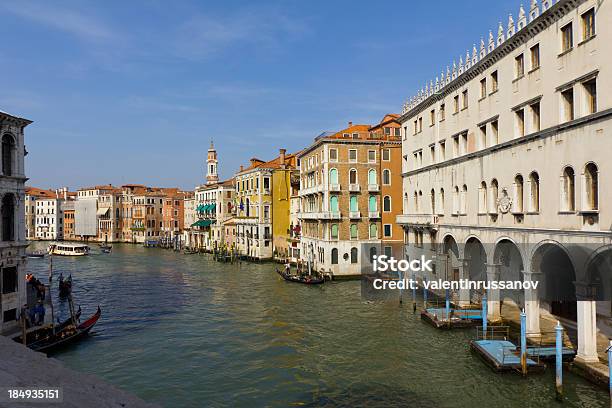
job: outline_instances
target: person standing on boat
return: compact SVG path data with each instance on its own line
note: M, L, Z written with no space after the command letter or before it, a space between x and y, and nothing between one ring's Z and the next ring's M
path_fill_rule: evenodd
M288 275L290 275L290 264L288 261L285 265L285 273Z

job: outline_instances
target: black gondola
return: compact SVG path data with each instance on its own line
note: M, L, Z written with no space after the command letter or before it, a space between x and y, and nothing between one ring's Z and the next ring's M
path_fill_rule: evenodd
M64 298L71 294L72 288L72 279L71 275L66 279L64 280L62 275L60 275L60 277L58 281L59 291L59 297Z
M285 280L290 282L306 284L310 285L323 284L325 281L323 277L312 276L308 275L301 276L289 274L277 269L276 272Z
M35 351L47 352L75 341L87 334L95 326L101 315L101 308L98 306L96 313L83 323L77 325L73 324L72 318L55 327L55 334L52 327L46 327L29 332L26 336L26 346ZM14 337L15 342L22 343L22 336Z

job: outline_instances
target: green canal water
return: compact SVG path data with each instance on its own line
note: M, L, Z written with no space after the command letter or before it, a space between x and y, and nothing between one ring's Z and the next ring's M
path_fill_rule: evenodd
M421 322L410 305L368 302L361 299L359 282L328 283L317 288L279 281L272 264L218 264L203 255L185 255L163 250L116 244L111 255L96 254L80 258L54 258L54 273L73 274L77 301L88 316L99 303L104 313L91 336L70 348L52 355L75 370L94 374L146 400L168 407L197 407L218 406L239 407L344 406L393 407L609 407L608 393L569 373L564 373L566 400L562 406L554 401L554 372L550 369L544 374L522 378L515 374L501 375L494 373L469 351L468 342L474 331L454 332L438 331ZM27 268L41 278L47 275L49 260L31 259ZM68 306L60 301L57 306L64 315Z

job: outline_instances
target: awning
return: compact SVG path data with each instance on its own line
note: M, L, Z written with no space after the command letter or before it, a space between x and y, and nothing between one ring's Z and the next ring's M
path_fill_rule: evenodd
M208 207L207 211L211 212L215 212L216 208L216 204L210 204Z
M206 227L210 226L213 222L213 220L199 220L197 221L190 226L192 227Z
M205 205L201 204L197 206L196 211L197 212L203 212L204 210Z
M97 216L102 216L107 214L109 210L109 208L107 207L105 208L98 208L97 212Z

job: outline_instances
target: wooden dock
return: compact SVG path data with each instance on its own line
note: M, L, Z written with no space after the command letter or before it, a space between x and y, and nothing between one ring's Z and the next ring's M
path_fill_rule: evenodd
M429 308L421 312L421 319L436 328L441 329L462 329L475 327L481 324L482 319L480 310L458 309L450 309L449 317L445 308Z
M470 343L471 350L480 356L490 367L499 372L512 371L522 371L520 352L515 344L507 340L472 340ZM527 368L529 372L543 372L546 366L533 356L526 358Z

